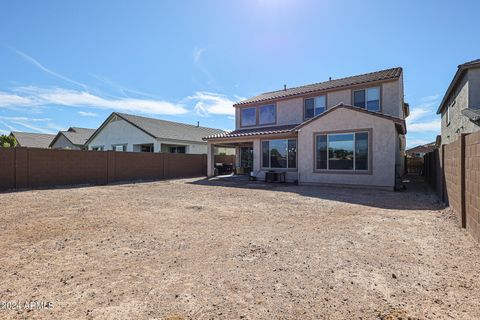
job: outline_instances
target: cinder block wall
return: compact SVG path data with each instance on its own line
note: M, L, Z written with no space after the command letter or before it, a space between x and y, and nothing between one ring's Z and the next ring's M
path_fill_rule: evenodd
M465 193L466 227L468 231L476 240L480 242L480 131L469 135L465 137Z
M444 164L443 164L446 186L446 201L449 206L451 206L458 216L461 227L462 225L462 219L461 212L462 214L461 191L461 174L462 176L461 167L461 160L462 162L461 153L461 139L449 144L445 146Z
M195 177L206 176L207 162L206 154L182 154L129 152L68 150L25 148L15 148L13 149L0 149L0 190L86 184L99 185L115 182L142 180L153 180L186 177Z

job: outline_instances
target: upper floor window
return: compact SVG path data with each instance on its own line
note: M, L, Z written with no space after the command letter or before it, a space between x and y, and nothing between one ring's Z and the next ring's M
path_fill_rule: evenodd
M326 108L326 98L323 94L323 96L313 97L315 98L309 98L304 100L304 111L305 119L308 119L313 117L324 112Z
M256 108L254 107L250 108L242 108L240 111L241 121L241 125L242 127L247 126L252 126L256 125Z
M259 125L272 124L276 123L276 109L274 103L270 105L260 106L259 109Z
M370 88L359 90L354 91L353 96L353 102L354 106L372 111L380 111L380 87L373 87Z

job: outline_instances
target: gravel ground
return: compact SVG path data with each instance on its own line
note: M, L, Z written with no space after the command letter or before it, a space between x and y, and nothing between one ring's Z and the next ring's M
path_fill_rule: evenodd
M38 190L0 194L0 275L0 302L20 301L21 306L14 311L4 304L0 314L1 319L44 318L67 319L436 319L480 319L480 248L465 231L457 227L453 214L442 207L436 198L420 185L415 185L408 191L399 193L358 189L272 185L235 181L186 179L169 181L66 189ZM39 310L23 306L24 301L51 302L51 308Z

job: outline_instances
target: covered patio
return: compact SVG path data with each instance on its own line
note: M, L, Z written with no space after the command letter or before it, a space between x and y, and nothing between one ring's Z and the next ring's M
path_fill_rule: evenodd
M298 181L297 158L296 152L297 132L293 131L294 125L287 125L283 126L269 127L236 130L231 132L204 138L208 143L208 150L207 173L208 177L214 177L216 173L215 153L217 148L235 148L235 156L234 173L240 175L249 175L259 179L264 179L267 173L281 173L285 180L291 182Z

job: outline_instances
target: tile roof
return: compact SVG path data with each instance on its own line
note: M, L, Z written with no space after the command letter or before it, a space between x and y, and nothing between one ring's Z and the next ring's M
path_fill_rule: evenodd
M399 78L403 72L401 67L394 68L383 70L365 74L343 78L312 84L271 92L264 93L254 97L236 103L235 106L248 104L250 103L259 102L288 97L321 91L335 89L339 89L345 87L379 81L389 80Z
M231 132L226 132L222 134L209 136L205 137L204 140L209 140L227 138L243 137L252 136L294 132L306 125L338 109L342 108L347 109L377 117L383 118L389 120L391 120L402 134L406 134L406 127L405 120L395 117L351 106L343 104L339 104L318 115L299 124L255 128L235 130Z
M436 149L436 142L432 142L424 145L420 145L406 150L405 153L410 156L415 154L416 153L428 153Z
M48 148L50 144L55 137L55 135L51 134L27 133L29 132L11 132L11 135L14 136L18 144L18 146L22 147L43 148Z
M76 127L72 127L65 131L60 131L60 133L64 135L72 144L76 145L83 146L86 142L92 135L95 131L97 129L82 128ZM56 139L51 143L53 144Z
M220 134L212 135L205 137L204 140L223 138L245 137L248 136L266 135L271 134L286 133L290 132L298 125L296 124L292 125L288 125L268 127L253 128L247 129L242 129L236 130L229 132L224 132Z
M205 142L201 139L206 136L214 135L223 133L224 130L199 126L151 118L140 116L114 112L109 117L91 137L90 140L99 132L100 132L112 117L117 116L125 120L155 138L160 139L180 140L194 142Z
M469 118L470 120L475 122L480 121L480 109L468 108L466 108L461 111L463 115Z

